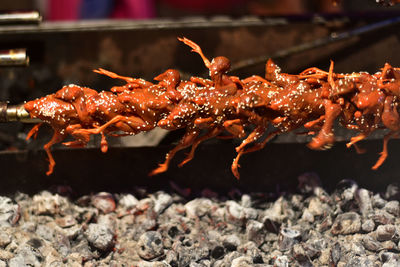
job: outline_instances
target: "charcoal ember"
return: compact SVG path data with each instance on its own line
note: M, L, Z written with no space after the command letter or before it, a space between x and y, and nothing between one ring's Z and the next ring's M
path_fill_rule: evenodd
M61 229L63 230L59 232L62 232L69 240L73 240L77 238L77 236L82 235L84 231L83 232L83 227L80 225L76 225L69 228Z
M37 223L32 221L28 221L24 223L21 226L21 230L31 233L35 232L36 231ZM7 226L5 229L9 229Z
M177 221L178 217L180 219L182 218L191 219L187 216L185 206L181 203L173 203L167 208L166 208L161 217L167 219L165 220L170 220Z
M143 213L139 214L134 217L134 223L136 226L133 230L133 237L136 241L137 238L138 240L141 235L147 231L153 230L155 229L157 225L157 221L156 220L157 216L155 212L151 209L147 210Z
M64 235L60 233L56 233L55 236L55 243L54 247L58 252L60 254L64 257L66 257L71 251L71 245L70 241L67 236Z
M0 260L2 260L7 261L11 259L15 256L13 252L7 251L9 250L0 249Z
M329 244L331 244L331 240L326 238L321 238L323 237L319 238L311 239L307 240L307 244L311 245L313 247L318 250L321 250L328 247Z
M19 247L15 257L11 258L8 262L8 266L12 267L29 266L42 266L43 259L43 255L37 250L33 249L29 246L25 245L20 247Z
M314 216L319 216L330 213L330 208L328 204L324 203L321 202L319 198L315 197L312 197L310 200L308 207L308 211Z
M295 260L302 266L312 266L310 259L307 254L302 244L301 244L298 243L293 245L292 250L291 252Z
M346 212L348 213L344 213L337 216L331 228L331 233L335 235L344 235L357 233L360 231L361 227L361 221L360 217L357 213L353 212Z
M48 241L52 241L54 238L54 228L51 227L47 225L39 224L36 229L36 234L44 239Z
M63 256L60 255L55 248L52 247L47 244L45 244L40 250L42 255L44 256L43 262L42 266L56 267L57 266L63 266Z
M323 242L324 241L320 239L318 240L313 241L313 244L307 243L302 243L302 247L304 251L306 256L310 259L314 259L320 256L321 254L321 250L326 247L326 244L319 244Z
M230 262L227 266L227 264L225 264L224 259L222 259L214 261L213 265L211 266L216 267L223 267L230 266Z
M265 236L265 242L267 242L263 244L260 248L264 247L265 245L270 246L272 242L272 244L273 244L277 242L278 240L278 235L274 233L271 233L267 232Z
M37 238L32 238L28 240L26 244L27 244L33 248L36 249L38 249L43 246L43 241L41 239Z
M220 232L216 230L210 230L205 236L208 240L210 245L211 244L215 244L220 245L222 240L222 237Z
M373 214L370 216L373 221L374 221L376 225L394 224L395 222L395 217L389 213L383 210L375 210L374 214Z
M353 180L349 179L344 179L339 182L336 187L336 194L339 195L342 200L352 200L355 198L355 194L358 188L358 184Z
M202 217L211 212L213 207L213 204L211 200L203 198L198 198L200 199L195 199L185 204L186 215L190 218L195 218Z
M281 224L275 221L270 219L268 215L262 219L262 220L264 224L265 228L267 231L278 235L279 231Z
M264 241L264 237L265 231L264 224L255 220L249 220L246 225L246 236L247 240L252 241L258 246L260 246Z
M77 207L88 207L92 204L91 203L92 196L86 195L82 195L84 196L79 197L76 201L75 203L79 206Z
M379 251L383 248L382 244L378 241L376 239L373 235L367 234L369 235L364 235L362 238L362 243L365 248L366 249L370 251L375 252Z
M382 251L379 253L379 257L380 259L383 263L396 261L400 261L400 257L398 253L391 252L387 251Z
M48 215L63 214L64 212L68 207L68 200L64 197L61 196L57 194L54 195L47 191L43 191L41 194L37 195L34 196L32 200L32 209L34 214L41 215Z
M164 249L168 250L171 249L171 248L173 244L173 240L171 238L165 237L167 238L163 238L163 245Z
M227 251L234 251L236 250L238 246L240 246L241 242L240 238L237 235L233 234L229 234L231 235L224 236L222 237L223 243L223 245Z
M269 252L267 256L268 257L267 259L270 264L274 264L273 263L276 258L285 254L285 252L281 252L280 250L272 248L269 248L271 249L267 251ZM268 250L264 250L264 252L266 251Z
M215 259L219 259L223 257L225 253L225 250L223 246L215 246L211 251L210 253L211 257Z
M97 259L99 256L97 252L92 252L87 241L82 239L79 243L74 246L71 250L71 252L66 258L68 264L66 265L72 265L75 263L80 263L82 266L82 262L89 261L95 259Z
M239 225L243 225L245 224L247 220L253 220L257 219L258 215L257 211L255 209L251 208L247 208L242 206L236 202L234 201L226 201L226 215L228 220Z
M149 231L144 233L140 236L140 237L138 241L138 253L141 258L147 260L151 260L156 258L164 254L164 250L163 245L162 238L161 234L155 231Z
M191 262L189 266L190 267L210 267L211 265L211 261L206 259L204 260L202 260L198 262Z
M105 251L109 251L114 245L114 234L113 232L107 225L95 223L93 223L88 225L88 229L84 232L85 236L91 245L100 251L105 252Z
M88 223L92 221L97 217L99 213L98 209L91 207L76 207L75 209L77 214L75 217L79 223Z
M1 228L0 231L0 248L4 248L5 247L9 244L11 243L11 239L10 232L7 228Z
M83 267L96 267L96 261L94 260L90 260L92 261L86 261L83 265Z
M319 198L322 202L327 203L332 203L332 199L328 192L327 192L321 187L316 187L314 190L314 195Z
M183 231L181 226L179 225L172 224L166 227L168 228L167 233L169 237L173 239L182 234L183 234Z
M370 267L374 267L376 266L374 261L373 261L367 257L363 256L351 256L348 261L345 262L345 266L361 266Z
M135 211L133 212L134 214L141 213L151 210L153 211L154 209L154 201L152 198L148 197L146 198L142 198L144 199L139 200L135 207Z
M351 245L350 248L351 253L361 256L366 254L365 248L361 242L361 239L360 241L356 241L352 240L355 242L350 242Z
M138 255L138 253L137 240L133 240L132 241L131 236L118 236L117 238L117 242L115 245L114 249L110 253L106 254L101 254L104 255L112 256L112 258L125 265L130 266L132 262L137 262L143 259Z
M254 264L251 257L247 256L241 256L239 257L234 259L231 264L231 267L250 267L254 266Z
M372 219L368 219L366 220L362 223L361 228L363 231L368 233L373 231L375 228L375 224L373 220Z
M333 223L332 218L333 217L329 214L324 217L323 218L321 223L318 223L316 229L321 232L324 232L330 229Z
M381 266L384 267L395 267L400 266L400 261L398 260L393 260L386 262Z
M250 208L252 204L251 196L247 194L243 194L241 198L240 205L245 208Z
M274 263L273 261L274 266L279 267L286 267L290 266L291 262L288 257L288 256L285 255L281 255L276 257Z
M320 238L322 237L320 233L316 230L314 226L308 223L307 223L300 221L299 220L298 224L292 224L291 228L296 230L300 232L301 234L301 240L305 242L310 239L315 238Z
M261 253L259 249L255 248L255 249L248 250L246 253L246 255L250 256L254 264L260 264L264 263L264 260Z
M294 210L298 210L300 211L304 209L304 196L297 194L293 195L292 194L290 201Z
M323 248L322 250L321 248L318 258L314 259L313 262L315 265L316 266L320 266L329 265L331 262L331 252L330 248Z
M178 266L187 266L191 262L198 262L207 259L212 259L212 252L215 258L216 257L220 258L221 253L225 254L225 252L221 250L221 246L211 243L209 243L206 247L204 243L200 246L198 242L193 242L187 239L182 241L183 242L178 241L174 242L172 248L177 254L178 262Z
M220 232L216 230L213 229L209 231L203 236L208 240L209 244L210 245L218 245L222 244L222 236Z
M231 266L234 259L235 259L241 256L242 255L238 252L236 250L225 255L223 259L218 260L214 262L213 266L218 267L224 267Z
M116 205L115 200L112 194L105 192L101 192L94 195L91 200L92 205L102 212L106 214L112 212L116 209Z
M399 217L400 215L400 208L399 201L395 200L394 200L387 202L384 207L384 210L393 215Z
M289 228L283 227L280 231L279 237L278 238L278 242L279 250L281 251L285 251L290 250L293 246L295 244L299 242L301 238L301 232L297 230Z
M379 241L386 241L391 240L391 239L396 237L397 233L397 230L395 226L391 224L387 224L385 225L379 225L376 230L375 232L376 236L376 239Z
M386 199L391 200L400 200L400 185L396 183L392 184L389 184L386 189L385 196Z
M185 266L189 265L192 260L192 250L189 248L183 245L182 242L178 241L175 241L172 247L173 251L177 254L177 266Z
M272 206L264 211L264 215L261 221L264 223L268 231L278 233L279 231L280 226L282 223L284 221L295 216L295 214L293 210L287 200L282 197L280 197L274 202Z
M320 178L317 173L313 172L308 172L298 176L298 188L301 193L305 194L313 192L315 188L319 187L321 186L321 182Z
M259 264L264 263L264 260L261 254L261 252L256 243L255 243L251 241L247 242L237 248L237 251L250 257L251 258L253 263L255 264Z
M139 228L135 230L141 234L145 231L152 230L156 227L157 224L156 219L157 216L153 210L149 210L145 212L137 215L134 218L134 223L138 225Z
M360 213L364 216L368 215L373 209L372 205L371 194L368 190L361 188L362 189L358 189L356 193L356 199L359 207Z
M368 255L367 258L371 260L373 263L374 261L374 266L380 266L382 263L379 258L377 254L375 252L374 254Z
M139 201L136 197L131 194L125 194L121 196L120 195L118 202L118 206L123 209L128 210L133 208L137 205Z
M324 235L324 234L321 234L314 226L300 221L299 224L293 225L291 227L301 232L301 236L300 240L304 242L310 241L310 242L317 239L326 237ZM327 233L325 234L327 235L329 234Z
M168 250L165 255L165 262L167 262L170 266L174 267L178 267L179 266L178 263L178 254L173 250Z
M9 198L0 196L0 226L10 226L15 225L18 221L20 217L20 208L18 204L13 203L13 201Z
M372 203L374 208L382 209L386 204L388 202L382 198L380 194L375 194L372 198Z
M111 213L107 214L102 214L97 217L97 224L99 224L104 225L110 229L112 233L115 233L117 225L117 219L115 214Z
M310 223L313 223L314 221L314 215L310 212L308 208L306 208L303 212L301 219Z
M143 261L143 260L139 262L138 261L137 266L144 267L169 267L170 265L163 261L151 261L153 262L147 261Z
M202 261L208 259L210 259L210 251L208 247L203 245L204 246L197 246L196 244L196 246L193 251L194 251L194 256L192 257L193 261L197 262Z
M154 210L157 214L158 215L162 213L167 207L171 205L173 201L172 197L168 194L161 192L155 195L157 196L153 196L154 200Z
M117 262L119 261L114 260L110 260L109 262L109 266L112 267L122 267L124 266L120 263Z
M330 261L335 267L340 260L342 256L342 249L341 245L337 242L332 245L330 253Z
M393 251L398 251L398 248L396 244L392 241L390 240L385 241L381 242L382 247L384 250Z
M76 225L77 223L76 218L71 215L67 215L65 216L56 218L55 221L57 224L58 225L63 228L67 228Z
M324 238L325 236L326 235L322 234L312 227L307 227L303 224L299 223L301 224L295 225L294 225L291 227L295 229L300 232L301 232L301 236L299 240L303 242L307 242L311 243L317 240Z
M20 192L16 192L14 196L14 201L18 202L16 203L20 203L24 204L28 202L31 202L32 198L27 194Z

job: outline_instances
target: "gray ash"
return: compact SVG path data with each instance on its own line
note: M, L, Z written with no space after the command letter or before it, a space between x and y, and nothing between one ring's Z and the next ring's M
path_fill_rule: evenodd
M299 176L299 193L283 194L271 201L271 194L255 193L243 194L235 189L229 198L207 189L202 196L191 198L174 193L160 191L149 194L142 190L140 194L113 194L101 192L90 196L83 196L75 200L45 191L32 196L20 193L12 197L0 197L0 266L162 266L216 267L231 266L400 266L400 209L397 185L388 185L387 191L380 194L359 187L353 180L342 181L332 193L325 192L316 173Z

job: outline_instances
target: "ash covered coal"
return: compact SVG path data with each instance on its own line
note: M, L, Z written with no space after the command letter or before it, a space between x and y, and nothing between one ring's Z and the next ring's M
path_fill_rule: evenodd
M198 197L189 198L176 193L159 191L152 194L142 190L129 194L112 194L103 192L73 200L47 191L31 196L19 193L12 197L0 196L0 266L152 266L187 266L191 267L212 266L233 266L400 266L400 220L399 189L398 185L389 185L384 193L372 192L357 185L353 180L343 180L331 194L323 189L317 175L308 173L299 177L298 193L281 193L272 199L271 194L259 193L242 194L237 190L226 196L205 189Z

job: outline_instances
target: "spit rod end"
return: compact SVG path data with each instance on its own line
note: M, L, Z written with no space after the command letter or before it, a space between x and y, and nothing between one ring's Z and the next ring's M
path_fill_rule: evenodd
M5 67L16 66L20 66L25 67L29 65L30 59L25 48L19 48L17 49L1 50L0 53L0 66Z
M35 123L40 122L40 120L35 118L31 118L30 114L28 113L24 107L24 104L14 105L10 105L9 106L7 102L0 102L0 122L7 122L18 121L26 123Z
M8 106L7 102L0 102L0 122L6 122L8 121L7 116L7 106Z

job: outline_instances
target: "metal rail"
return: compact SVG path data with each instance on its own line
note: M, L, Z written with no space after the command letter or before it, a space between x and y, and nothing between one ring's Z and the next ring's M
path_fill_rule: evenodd
M326 37L321 38L285 49L276 52L270 55L265 55L243 60L236 63L232 65L231 71L233 71L260 64L264 64L269 58L276 59L286 57L298 53L313 49L344 40L348 39L368 33L390 26L400 23L400 16L370 24L351 30L340 33L333 33Z

